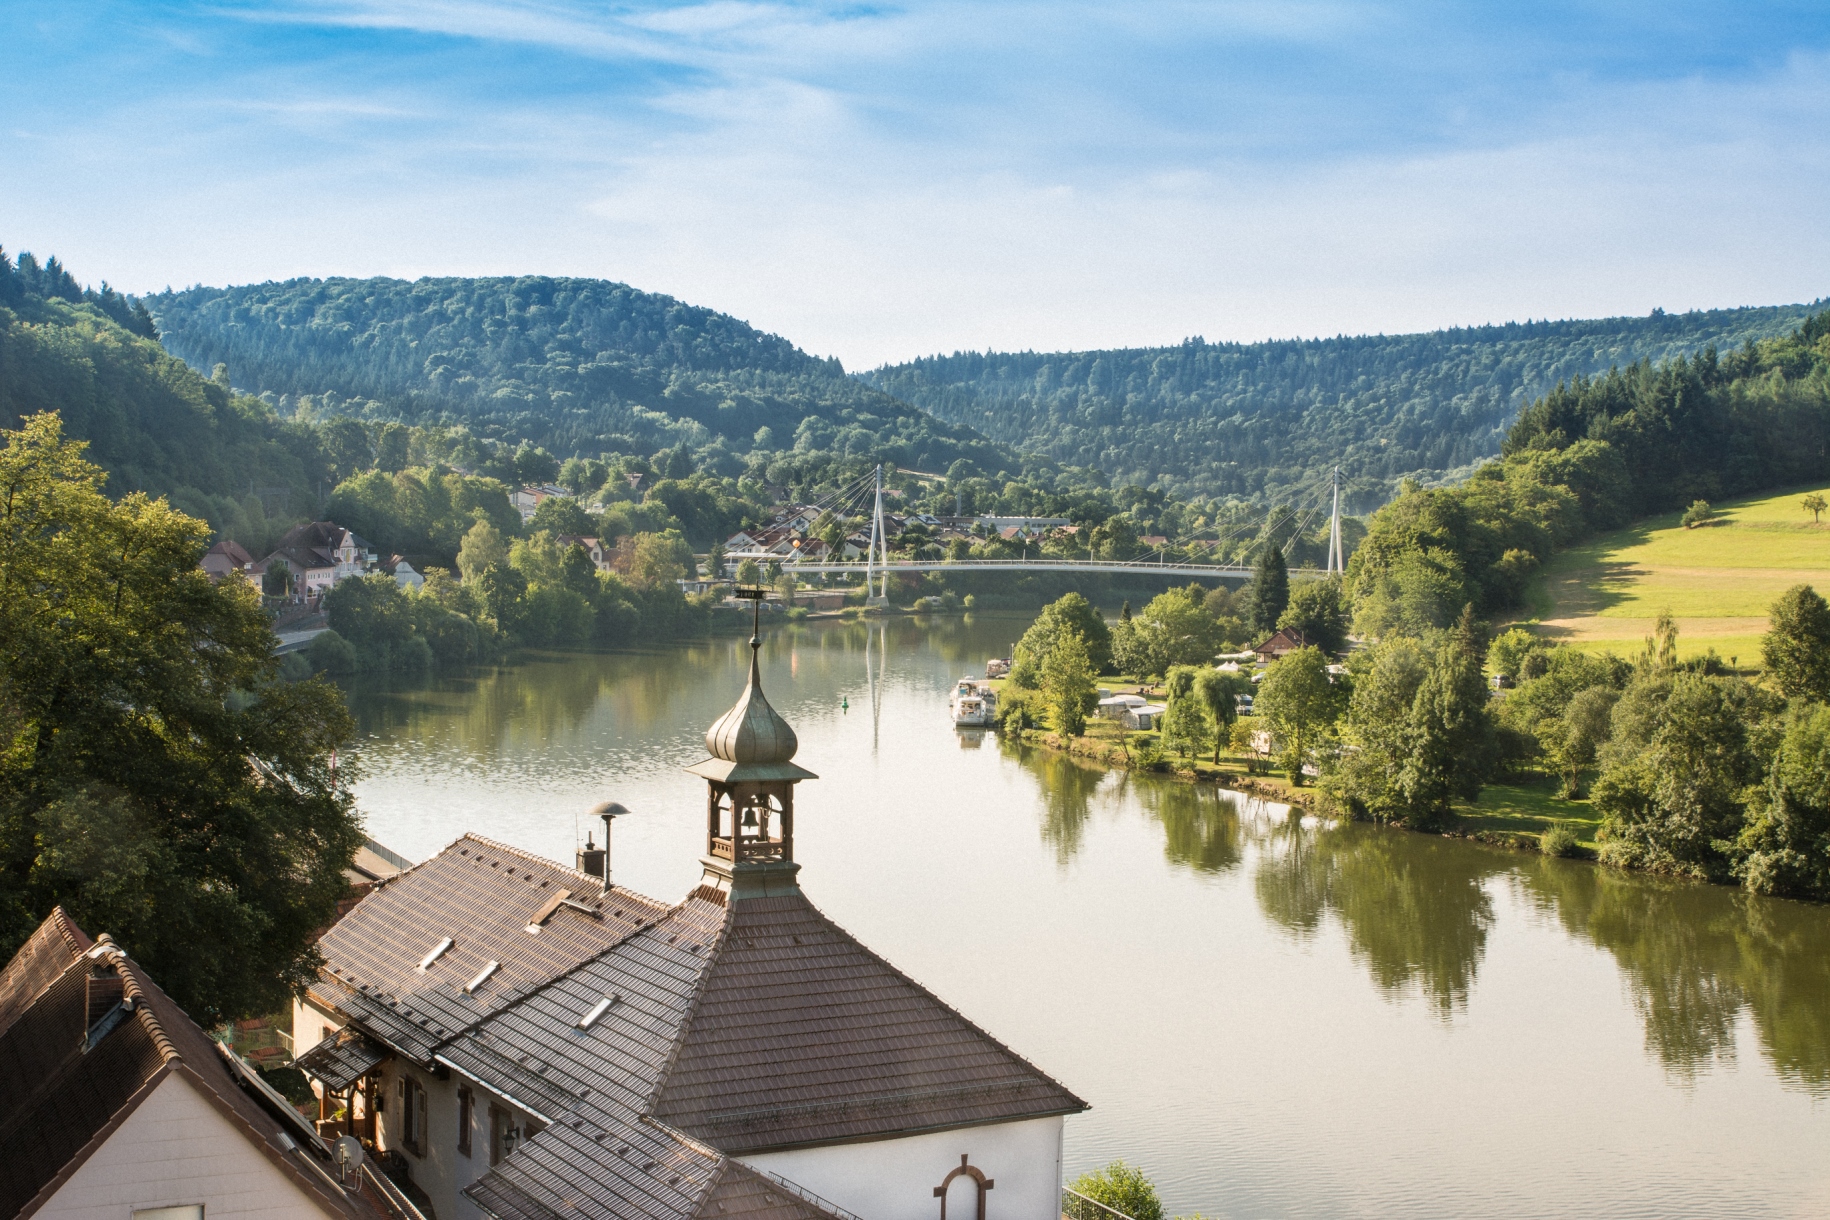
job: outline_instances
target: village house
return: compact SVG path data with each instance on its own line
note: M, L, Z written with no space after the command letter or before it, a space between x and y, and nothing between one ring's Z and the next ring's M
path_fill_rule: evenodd
M380 570L394 577L398 585L403 589L416 590L424 586L425 581L424 576L420 573L402 556L396 554L391 556L381 564Z
M371 1170L345 1174L305 1120L230 1051L213 1042L106 933L92 941L61 908L56 908L0 974L0 1215L11 1217L143 1220L412 1220L401 1198Z
M550 497L573 498L573 493L568 489L560 486L548 484L523 487L516 490L510 496L511 502L518 511L524 523L532 518L539 504Z
M614 571L613 560L613 548L606 548L599 537L560 535L555 540L557 545L562 548L575 545L584 549L599 573Z
M352 532L331 522L321 521L299 525L284 535L272 553L259 562L253 570L260 577L278 565L287 572L294 597L315 598L344 579L369 572L377 566L377 556L371 545Z
M797 736L765 699L755 656L738 702L706 732L707 758L686 769L707 785L701 878L683 900L669 905L610 882L605 849L588 840L573 869L473 834L376 887L320 940L323 965L293 1017L299 1065L318 1082L327 1130L345 1130L404 1163L440 1220L573 1220L574 1216L690 1220L739 1215L767 1220L918 1220L996 1216L1042 1220L1059 1216L1063 1120L1086 1104L827 919L802 890L795 838L795 786L816 776L796 764Z
M1252 650L1260 664L1268 664L1292 652L1307 646L1307 642L1303 632L1294 628L1281 628Z
M200 568L216 579L232 574L239 574L246 578L255 579L255 562L245 549L233 540L224 540L211 547L200 562Z

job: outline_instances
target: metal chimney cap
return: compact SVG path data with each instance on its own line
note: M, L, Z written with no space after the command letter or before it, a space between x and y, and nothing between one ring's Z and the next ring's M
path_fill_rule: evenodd
M628 815L631 811L617 801L606 801L596 805L589 811L590 816L608 819L620 816Z

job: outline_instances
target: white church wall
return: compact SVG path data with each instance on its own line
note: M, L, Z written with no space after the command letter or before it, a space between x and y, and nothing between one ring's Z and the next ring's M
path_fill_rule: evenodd
M986 1194L985 1220L1059 1220L1060 1208L1062 1117L1050 1117L885 1140L752 1155L740 1159L753 1166L782 1176L868 1220L940 1220L942 1200L934 1193L963 1157L994 1184ZM948 1192L946 1220L976 1220L976 1188L967 1174L956 1176Z
M181 1072L170 1073L34 1216L48 1220L92 1220L96 1217L128 1217L137 1209L201 1205L208 1220L322 1220L327 1212L234 1125Z

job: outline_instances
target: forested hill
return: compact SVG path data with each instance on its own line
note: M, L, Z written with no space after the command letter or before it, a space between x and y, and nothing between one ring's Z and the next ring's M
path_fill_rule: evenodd
M338 413L419 423L462 423L480 435L529 440L559 454L644 453L683 443L699 448L716 443L731 451L817 449L934 470L966 457L988 471L1020 469L1016 455L965 427L947 424L846 376L837 361L817 358L727 315L609 281L570 278L305 279L221 289L200 287L146 298L169 349L202 370L226 363L235 386L269 397L285 413L307 397L316 416Z
M308 430L286 424L259 400L233 394L225 382L208 380L162 349L144 306L108 289L83 289L54 257L41 264L27 252L14 259L0 249L0 428L17 429L25 415L60 412L67 436L89 443L89 457L108 472L107 493L116 497L135 491L168 496L178 508L219 525L252 499L289 516L310 512L326 475L317 441Z
M1406 476L1435 482L1499 453L1508 427L1527 405L1562 382L1647 359L1656 362L1714 345L1720 349L1790 333L1816 306L1796 305L1583 321L1529 322L1418 334L1213 345L1196 338L1174 347L1059 353L958 353L879 368L860 378L951 423L968 425L994 439L1071 464L1099 466L1117 483L1155 483L1187 493L1285 499L1326 482L1331 466L1341 465L1355 512L1377 507Z

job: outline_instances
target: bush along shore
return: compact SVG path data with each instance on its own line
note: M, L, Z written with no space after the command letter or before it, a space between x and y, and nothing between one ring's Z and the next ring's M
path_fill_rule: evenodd
M1676 625L1667 615L1632 660L1552 645L1515 628L1490 643L1469 608L1453 626L1417 637L1394 634L1351 652L1341 664L1313 645L1290 650L1251 681L1246 670L1182 663L1116 673L1114 639L1162 618L1156 606L1114 628L1074 596L1048 607L1023 637L1000 695L999 726L1003 740L1059 750L1104 766L1154 771L1225 786L1334 817L1597 860L1612 866L1742 886L1755 893L1830 901L1830 603L1802 584L1775 603L1758 682L1729 671L1711 656L1679 662ZM1135 691L1164 705L1154 727L1140 730L1100 715L1101 680L1117 692Z

